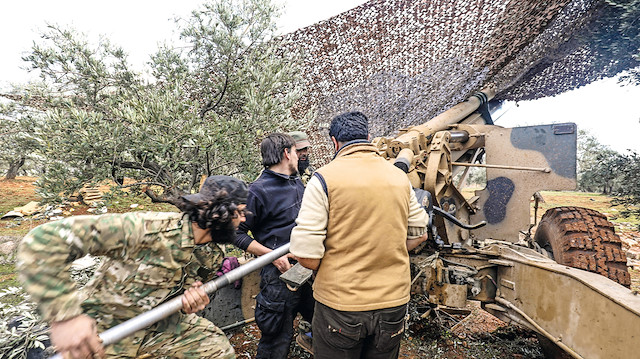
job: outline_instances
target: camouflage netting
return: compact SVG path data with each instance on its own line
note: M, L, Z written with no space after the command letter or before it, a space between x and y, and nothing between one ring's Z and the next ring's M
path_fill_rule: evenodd
M638 66L638 61L632 56L639 51L638 26L633 26L622 34L617 23L624 9L602 0L563 0L535 1L471 0L464 1L446 0L372 0L352 10L285 36L289 49L302 50L305 56L302 68L307 93L293 114L300 117L310 109L316 112L316 121L310 127L317 165L327 162L331 153L325 129L332 117L347 110L361 110L370 118L372 136L392 135L400 128L424 122L486 86L493 86L497 91L496 98L510 100L526 100L555 95ZM634 6L631 16L640 14L636 0L619 1Z

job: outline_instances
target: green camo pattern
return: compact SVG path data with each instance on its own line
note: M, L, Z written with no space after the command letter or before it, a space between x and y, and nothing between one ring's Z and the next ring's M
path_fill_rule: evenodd
M313 173L315 170L310 166L309 165L300 176L302 182L305 187L313 174Z
M41 225L30 231L20 244L17 265L24 288L38 304L38 308L45 321L60 321L85 313L95 318L101 332L148 310L169 299L179 295L195 281L205 282L213 279L222 262L224 252L214 243L195 245L188 215L181 213L137 213L107 214L99 216L77 216ZM233 357L233 350L225 336L214 335L219 330L211 322L193 315L176 314L120 343L106 348L110 354L122 356L137 356L144 347L157 345L162 337L164 350L170 351L172 347L180 348L181 355L167 355L173 357L198 357L204 350L208 357ZM77 290L75 282L69 276L70 263L87 254L106 257L90 282L81 290ZM195 343L194 348L187 350L188 343ZM205 342L216 345L210 348Z

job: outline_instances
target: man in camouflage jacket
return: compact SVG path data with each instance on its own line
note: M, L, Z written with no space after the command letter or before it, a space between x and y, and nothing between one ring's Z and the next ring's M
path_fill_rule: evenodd
M183 213L134 213L71 217L42 225L32 230L22 241L18 256L18 266L21 280L25 289L37 303L43 318L51 323L51 340L56 349L67 357L80 358L99 356L133 358L146 354L155 357L188 358L234 358L234 351L224 333L209 321L194 314L208 304L209 298L201 287L202 282L212 279L224 256L217 244L233 241L236 227L243 221L247 195L247 188L244 182L225 176L212 176L207 179L199 193L182 197L184 201ZM183 313L177 313L115 344L103 348L97 333L121 323L183 293ZM69 274L69 269L72 261L87 254L107 257L91 281L79 292Z

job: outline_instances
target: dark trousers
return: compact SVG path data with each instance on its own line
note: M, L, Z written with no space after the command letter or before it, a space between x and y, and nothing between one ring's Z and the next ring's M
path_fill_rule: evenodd
M307 283L294 292L288 289L285 283L278 279L281 273L274 265L270 264L262 269L261 274L260 292L256 298L256 307L255 314L256 322L261 331L261 338L258 345L256 358L283 359L287 357L291 341L294 333L293 322L298 312L305 320L312 321L315 302L313 298L311 286Z
M407 305L370 311L354 312L338 311L317 302L312 325L313 337L313 349L315 359L358 359L362 358L377 359L398 358L401 338L404 330Z

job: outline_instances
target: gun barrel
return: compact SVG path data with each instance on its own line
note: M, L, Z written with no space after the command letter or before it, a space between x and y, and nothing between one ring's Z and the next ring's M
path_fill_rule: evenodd
M462 143L468 141L469 137L469 133L466 131L450 131L451 136L449 141L452 142L458 142Z
M412 138L419 138L422 136L428 138L438 131L446 130L450 126L460 122L490 100L495 96L495 91L489 88L475 94L463 102L456 105L425 123L409 128L407 132L397 137L394 141L396 143L403 143L410 144Z
M115 343L138 331L147 327L179 311L182 307L181 295L166 302L147 312L141 314L109 329L99 335L103 342L104 346ZM288 243L239 267L215 279L204 284L203 288L208 295L227 285L270 263L276 259L288 253L290 244ZM52 357L54 359L63 359L62 355L58 354Z

